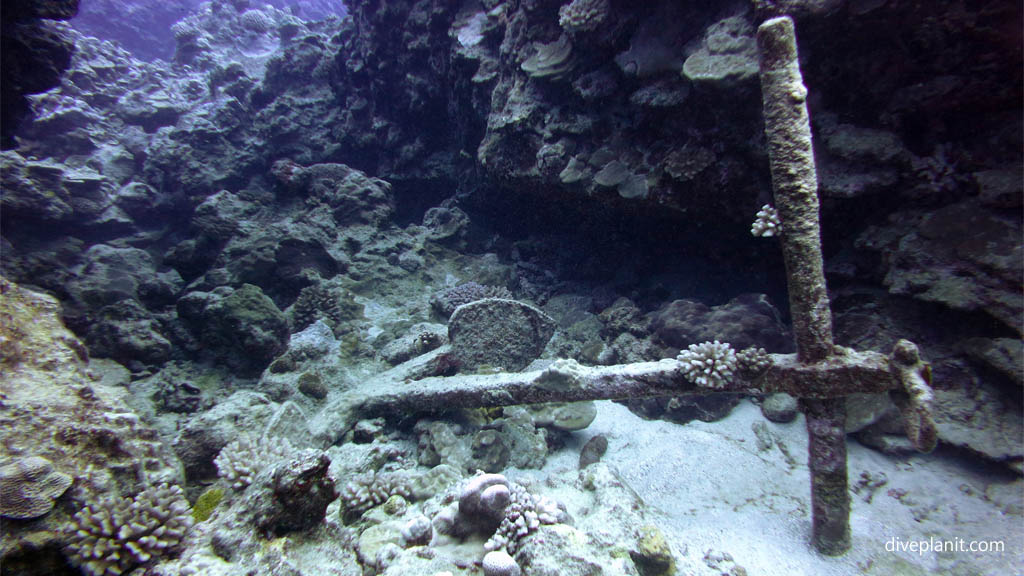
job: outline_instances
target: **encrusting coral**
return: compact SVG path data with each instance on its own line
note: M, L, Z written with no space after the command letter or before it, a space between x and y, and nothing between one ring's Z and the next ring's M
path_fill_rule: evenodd
M66 534L68 555L72 561L90 576L118 576L156 559L174 554L193 522L188 503L181 488L175 485L161 484L147 487L133 498L108 497L88 504L74 516Z
M450 317L456 308L462 305L487 298L513 299L513 295L506 287L485 285L470 281L443 289L431 295L431 306L445 317Z
M584 32L594 30L607 19L610 6L609 0L575 0L559 9L559 23L562 28L571 33Z

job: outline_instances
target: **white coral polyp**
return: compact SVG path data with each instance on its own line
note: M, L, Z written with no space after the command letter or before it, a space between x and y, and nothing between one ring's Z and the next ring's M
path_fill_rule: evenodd
M738 366L736 352L728 343L724 343L717 341L690 345L687 350L681 352L677 357L681 364L681 371L688 380L702 387L718 389L725 388L731 380Z
M781 230L781 223L776 209L769 204L765 204L757 214L756 218L751 227L751 234L757 237L769 237L776 236Z

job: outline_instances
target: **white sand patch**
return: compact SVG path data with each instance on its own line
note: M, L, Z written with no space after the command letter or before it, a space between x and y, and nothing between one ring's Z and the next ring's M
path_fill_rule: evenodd
M544 472L564 474L575 467L579 446L596 433L606 435L610 445L603 461L613 464L649 507L647 514L668 537L677 556L679 574L722 574L741 566L752 576L883 574L1019 574L1024 572L1024 522L1020 511L1024 501L1024 482L1009 475L972 469L971 463L946 454L916 455L905 458L890 457L849 441L848 452L850 487L855 488L864 473L881 485L873 491L860 487L852 496L852 550L838 559L817 554L810 543L809 477L806 462L807 438L802 417L793 423L781 425L767 422L753 403L743 401L727 419L713 423L693 422L684 426L666 422L642 420L617 403L600 402L597 420L576 438L578 443L552 456ZM975 546L1002 542L1003 552L900 552L885 549L933 538ZM761 451L751 425L763 421L774 439L774 446ZM732 557L732 562L714 562L723 552Z

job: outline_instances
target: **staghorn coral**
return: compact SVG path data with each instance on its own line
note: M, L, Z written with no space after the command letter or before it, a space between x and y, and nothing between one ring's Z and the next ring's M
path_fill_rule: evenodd
M243 490L252 483L254 477L263 469L289 457L295 451L288 439L273 437L254 437L250 435L244 435L228 444L222 449L214 461L217 467L219 476L225 478L235 490Z
M56 471L50 461L41 457L33 456L10 461L0 465L0 515L7 518L22 519L38 518L50 512L54 505L54 500L59 497L71 486L73 479L69 475Z
M756 218L751 227L751 234L757 237L770 237L775 236L781 232L781 224L778 213L774 207L769 204L765 204L756 214Z
M723 343L716 340L712 342L705 342L698 344L691 344L687 350L680 352L677 358L681 363L681 369L685 377L692 382L700 386L712 388L724 388L728 383L738 367L736 352L728 343Z
M562 28L570 33L586 32L595 30L607 19L610 8L610 0L575 0L559 9L559 23Z
M514 299L511 293L506 287L483 285L470 281L446 288L434 293L431 297L431 306L446 318L451 316L455 309L459 306L487 298Z
M378 473L371 471L364 474L358 475L349 482L341 491L342 516L349 520L357 518L366 511L385 502L392 496L398 495L406 499L411 499L413 494L413 487L407 475L396 473Z
M181 488L175 485L160 484L148 487L133 498L108 497L88 504L74 516L67 530L68 552L70 559L86 573L92 576L118 576L158 558L173 554L193 523L188 503Z

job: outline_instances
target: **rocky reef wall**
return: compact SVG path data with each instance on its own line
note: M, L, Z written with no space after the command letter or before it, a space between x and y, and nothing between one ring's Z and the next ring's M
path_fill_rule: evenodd
M3 152L3 273L15 281L49 290L64 301L64 319L95 355L115 358L142 372L178 359L225 361L242 375L259 374L305 321L295 322L296 310L331 302L332 329L353 338L360 317L353 297L389 293L388 282L420 280L433 291L447 281L433 267L459 254L482 255L507 267L479 279L542 305L563 293L588 293L597 314L624 296L643 314L654 314L687 297L718 307L745 293L765 293L786 312L781 261L770 241L749 235L750 221L771 195L763 140L752 30L764 14L790 10L797 19L821 180L827 269L841 342L888 350L899 331L931 335L937 371L962 390L973 390L991 372L1018 398L1021 298L1021 69L1020 8L999 2L931 4L904 1L628 3L614 0L352 1L346 19L305 22L288 11L239 3L208 3L173 25L174 60L145 62L114 45L67 30L77 49L58 88L29 98L34 118L20 127L14 149ZM232 330L252 328L236 343Z

